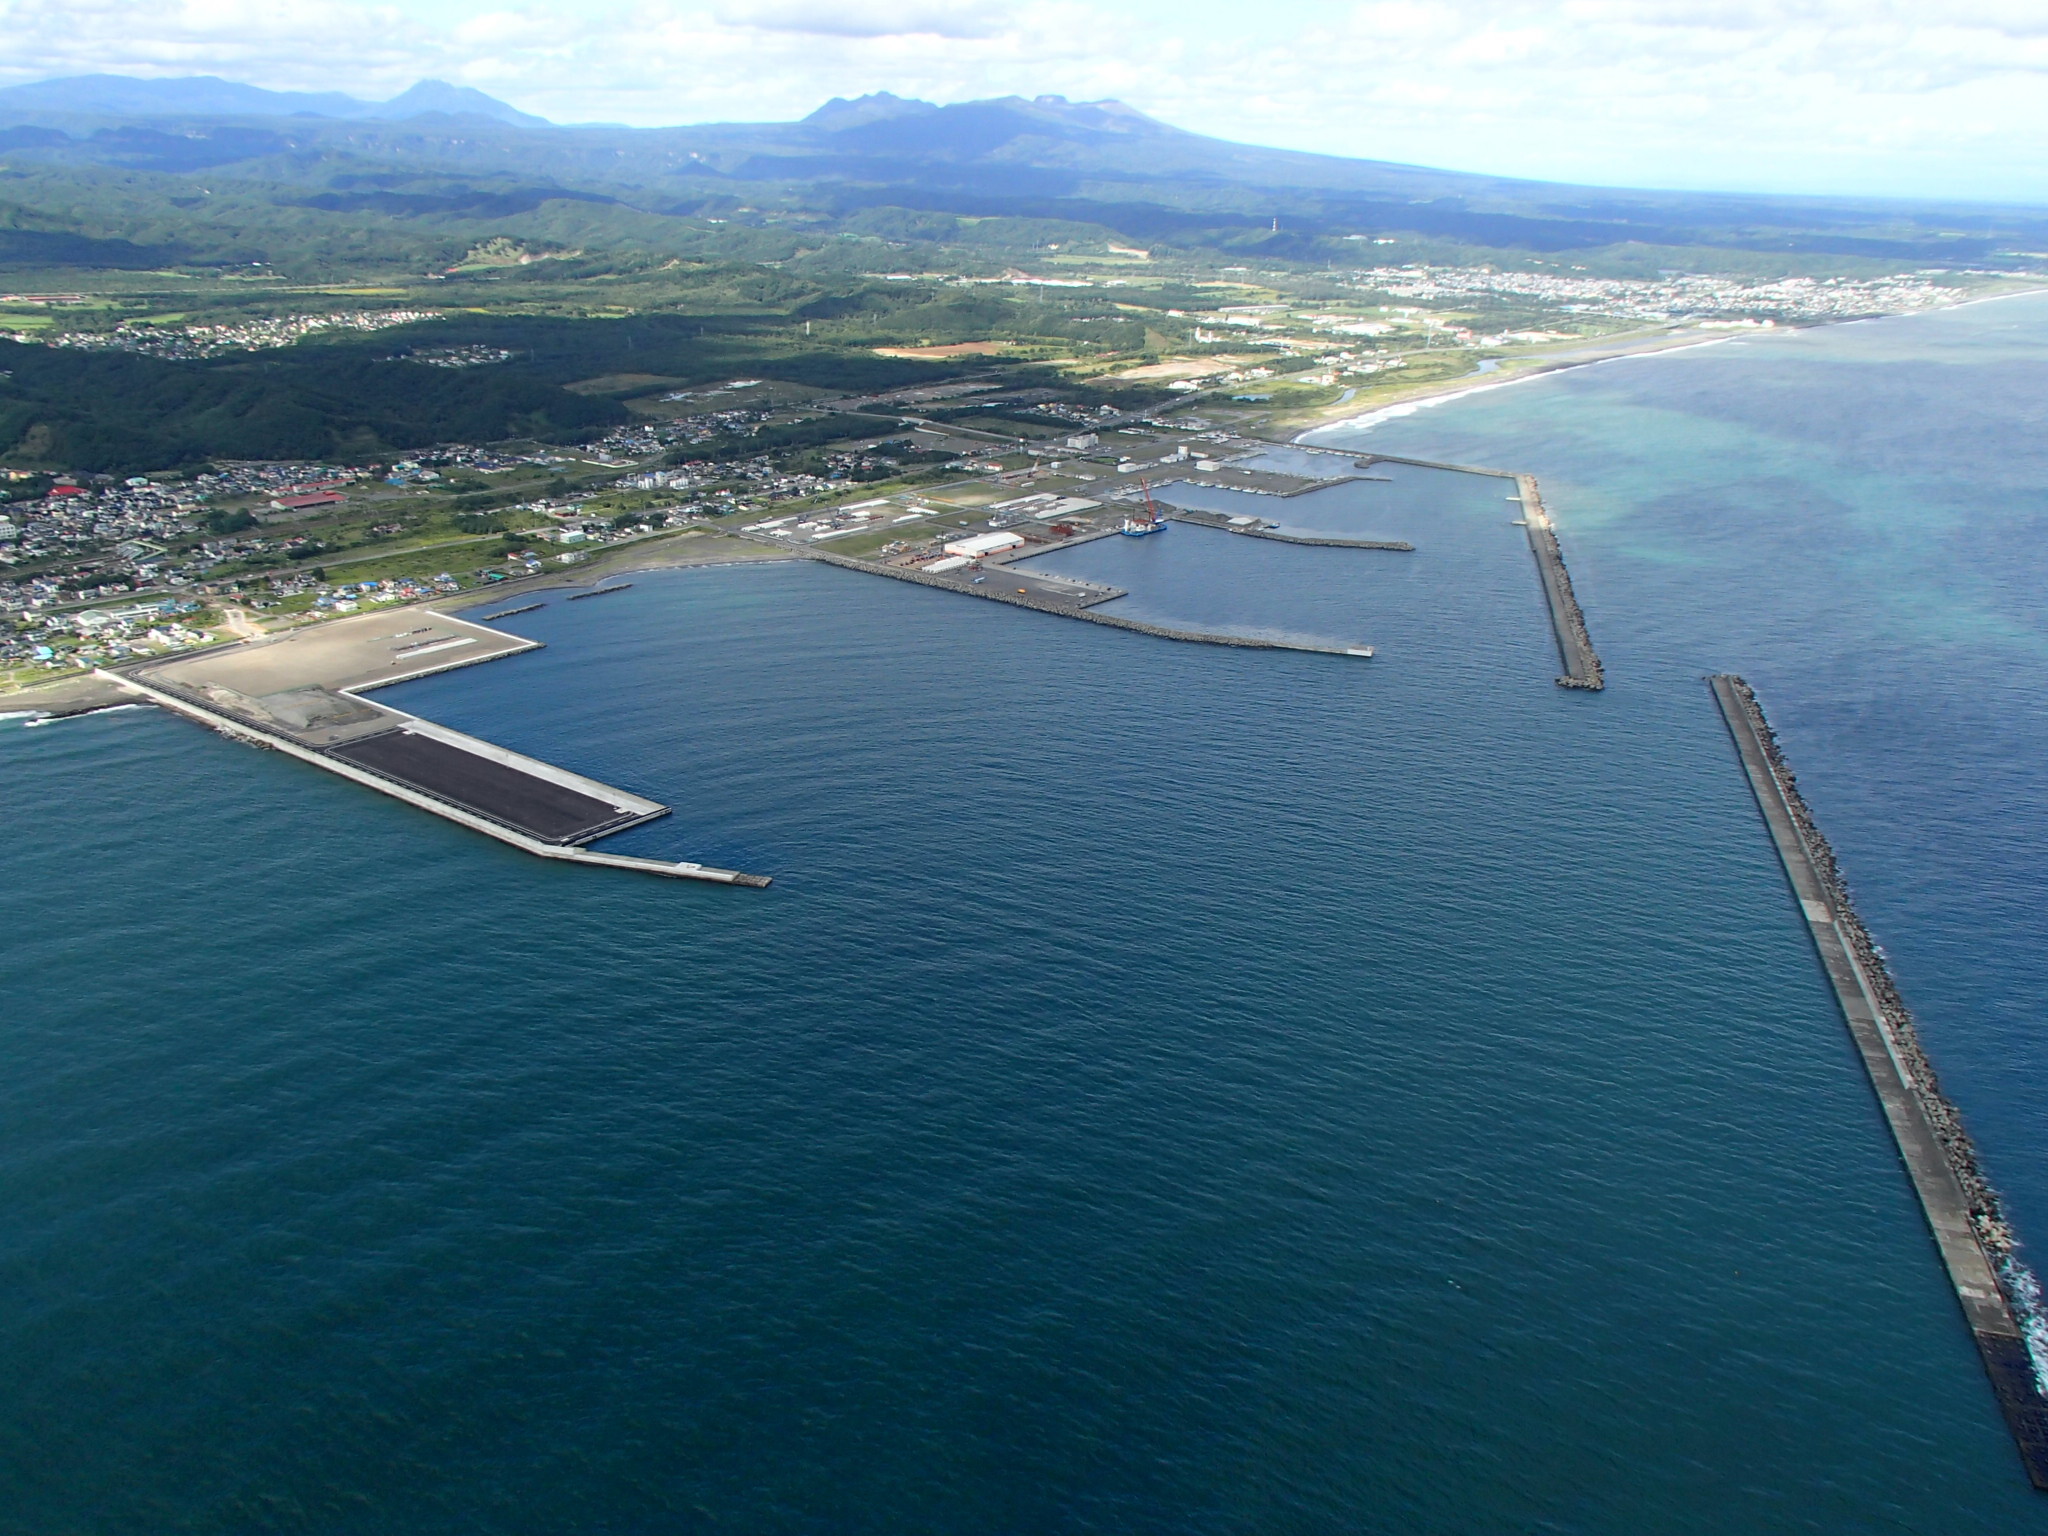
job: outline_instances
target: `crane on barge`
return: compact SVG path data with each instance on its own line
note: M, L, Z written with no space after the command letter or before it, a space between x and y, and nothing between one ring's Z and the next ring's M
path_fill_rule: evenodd
M1132 517L1125 520L1120 531L1126 536L1141 537L1165 531L1168 525L1158 511L1145 480L1141 476L1139 483L1145 506L1145 514L1143 518Z

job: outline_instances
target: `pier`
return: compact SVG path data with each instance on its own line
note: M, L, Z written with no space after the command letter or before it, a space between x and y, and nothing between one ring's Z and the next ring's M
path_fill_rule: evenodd
M983 573L989 578L982 586L907 567L890 566L810 548L801 552L808 558L850 569L962 594L1175 641L1239 648L1294 651L1368 659L1375 653L1370 645L1336 646L1179 629L1094 612L1090 606L1124 594L1112 590L1090 592L1083 601L1062 600L1028 588L1020 590L1013 585L1017 574L991 563ZM1027 552L1030 556L1048 553L1043 549Z
M731 885L767 886L770 878L686 861L673 862L594 852L584 845L671 814L666 805L360 697L362 692L403 680L538 648L537 643L429 610L389 610L191 655L103 669L96 675L124 691L241 742L276 750L542 857Z
M1542 504L1535 477L1525 474L1515 475L1525 516L1525 531L1540 574L1564 671L1557 679L1559 686L1592 691L1604 690L1604 670L1592 645L1551 520Z
M2015 1239L1954 1105L1946 1098L1918 1040L1913 1020L1850 900L1832 851L1811 817L1753 692L1739 676L1717 675L1708 679L1821 961L1893 1136L2031 1483L2048 1492L2048 1408L2023 1322L2036 1288L2016 1252Z
M1364 471L1381 462L1515 481L1518 490L1512 499L1523 505L1525 534L1537 565L1563 669L1556 681L1560 687L1589 691L1604 690L1604 669L1594 648L1566 566L1554 524L1543 505L1535 476L1509 470L1377 453L1356 455L1353 467ZM1278 445L1301 451L1333 453L1340 451L1299 444Z
M1411 542L1355 539L1331 536L1316 536L1288 534L1266 526L1256 520L1241 525L1226 514L1190 509L1161 502L1162 515L1170 520L1238 535L1304 546L1359 549L1413 553L1415 547Z

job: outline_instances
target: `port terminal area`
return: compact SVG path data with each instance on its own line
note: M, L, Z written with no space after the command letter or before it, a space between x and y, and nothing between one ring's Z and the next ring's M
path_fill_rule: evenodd
M1374 654L1370 644L1318 645L1157 626L1095 610L1128 594L1126 590L1014 564L1098 539L1156 534L1175 521L1285 542L1410 552L1408 542L1304 537L1288 534L1264 516L1218 514L1178 505L1176 487L1215 487L1273 498L1296 497L1362 477L1355 474L1301 475L1257 467L1252 462L1284 445L1217 431L1189 437L1155 427L1116 429L1133 443L1105 449L1093 431L1070 439L1073 454L926 490L901 492L755 520L732 529L742 538L805 558L1173 640L1241 647L1301 650L1360 658Z
M1104 434L1089 432L1067 439L1073 458L1042 457L1020 466L982 465L984 476L926 490L902 491L748 521L730 530L749 541L804 558L1170 639L1224 645L1257 645L1369 658L1372 645L1307 645L1145 624L1099 610L1127 592L1015 564L1099 538L1157 533L1176 522L1246 537L1325 547L1412 553L1416 546L1403 540L1326 537L1287 532L1278 521L1253 512L1226 513L1184 504L1185 490L1218 488L1283 501L1363 480L1387 480L1375 468L1394 463L1497 478L1516 487L1505 499L1518 505L1563 666L1559 686L1598 692L1605 678L1571 585L1554 526L1533 477L1511 471L1277 442L1221 431L1190 431L1203 424L1183 420L1173 432L1156 422L1113 429L1129 445L1105 448ZM1282 452L1297 469L1307 457L1311 473L1269 467Z
M540 856L725 884L766 885L768 878L694 863L644 859L592 851L587 844L670 814L660 802L441 726L361 696L388 684L536 650L539 643L429 608L377 611L199 653L105 669L100 676L127 692L245 743L280 751Z
M1375 465L1395 462L1499 477L1513 485L1555 627L1568 687L1600 688L1601 674L1534 479L1508 471L1391 458L1214 433L1189 438L1119 429L1147 446L1007 469L984 464L981 478L857 499L716 529L753 558L800 557L1175 641L1372 658L1371 644L1322 644L1173 628L1100 611L1126 592L1116 587L1012 564L1099 538L1160 535L1175 523L1296 544L1408 553L1409 542L1290 534L1268 517L1180 505L1179 487L1215 487L1280 501L1356 480L1378 480ZM766 886L768 877L704 865L607 855L587 845L669 813L659 802L434 724L363 696L391 683L518 654L538 644L433 606L365 613L204 651L118 664L98 671L95 681L159 705L236 739L281 751L537 855L728 884ZM544 590L497 593L497 619L545 605ZM1330 462L1327 475L1265 468L1281 450ZM570 601L625 590L617 581L566 595Z

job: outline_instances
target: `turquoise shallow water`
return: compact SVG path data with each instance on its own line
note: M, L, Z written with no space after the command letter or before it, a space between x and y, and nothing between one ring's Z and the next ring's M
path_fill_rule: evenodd
M542 864L347 784L146 711L0 731L8 839L0 1168L0 1529L28 1532L1953 1531L2044 1529L1698 674L1729 666L1756 680L2024 1226L2048 1231L2040 1098L2040 422L2048 305L2026 301L1587 370L1464 400L1372 429L1373 447L1527 466L1542 475L1614 686L1597 698L1564 692L1507 487L1420 472L1285 504L1289 522L1415 538L1416 555L1293 549L1194 530L1087 546L1051 563L1132 587L1132 613L1377 644L1378 661L1186 647L800 564L642 576L629 595L520 617L546 651L392 690L393 703L669 800L677 815L605 845L775 873L769 892L715 890Z

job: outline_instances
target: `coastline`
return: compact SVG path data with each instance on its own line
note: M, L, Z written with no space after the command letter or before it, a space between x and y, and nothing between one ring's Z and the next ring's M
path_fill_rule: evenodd
M508 597L574 589L616 576L664 569L762 563L801 557L771 553L749 554L750 546L719 529L711 531L714 538L734 545L699 559L697 546L681 549L677 542L667 547L682 558L650 558L650 544L645 542L597 556L572 570L544 572L449 596L428 597L389 606L390 613L421 609L457 616L469 608L493 604ZM86 672L75 672L0 693L0 705L7 713L52 720L136 705L131 695L105 681L97 669ZM294 633L287 629L265 633L270 636Z
M1316 433L1341 428L1365 430L1451 400L1527 382L1550 375L1619 360L1671 353L1761 336L1782 335L1890 320L1919 318L2007 300L2048 295L2048 285L1973 297L1942 306L1814 324L1779 326L1770 331L1734 331L1710 336L1664 332L1620 344L1597 355L1583 355L1587 349L1547 358L1532 353L1525 359L1532 365L1507 373L1507 364L1524 359L1508 359L1499 375L1467 375L1458 379L1417 386L1358 412L1353 401L1296 416L1285 423L1292 441L1301 442Z
M1591 356L1558 358L1506 375L1469 376L1422 386L1356 414L1342 414L1336 406L1327 408L1328 416L1296 431L1289 440L1299 442L1324 431L1348 428L1362 431L1456 399L1515 386L1566 372L1626 359L1653 356L1718 345L1737 337L1729 335L1700 338L1659 337L1662 344L1644 344Z
M663 570L781 562L804 558L799 554L763 549L758 553L748 553L756 547L723 530L709 530L711 536L734 547L710 552L700 559L695 546L678 558L649 558L650 543L643 543L597 556L573 568L522 577L454 595L421 599L414 605L452 614L471 607L486 606L509 598L582 588L613 577Z

